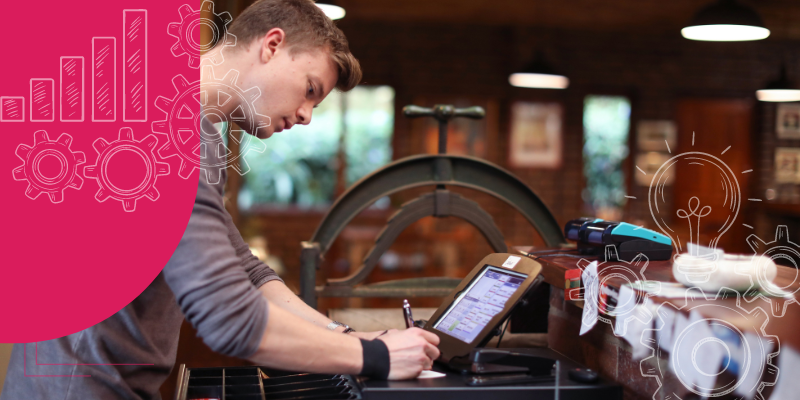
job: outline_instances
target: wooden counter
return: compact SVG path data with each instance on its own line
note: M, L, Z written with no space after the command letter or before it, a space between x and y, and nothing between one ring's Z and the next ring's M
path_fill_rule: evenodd
M665 399L692 395L675 375L669 372L667 355L662 352L654 352L658 356L642 362L633 359L630 344L615 335L611 326L599 321L593 329L583 336L579 336L583 302L565 299L566 274L575 275L579 269L579 258L543 255L537 259L543 266L543 274L546 282L553 286L548 321L548 339L550 347L598 371L606 377L615 380L625 386L625 399ZM704 318L717 318L745 332L755 333L775 342L774 352L778 347L800 349L800 305L783 299L739 298L734 294L728 294L709 300L693 300L692 307L702 304L714 305L696 308ZM665 282L674 282L671 261L650 261L642 274L644 279ZM797 269L780 266L775 283L796 296L800 285ZM651 296L656 307L668 302L685 314L686 299ZM625 279L609 278L605 281L609 286L618 288L625 283ZM653 371L662 371L660 380L642 375ZM773 387L767 385L761 393L767 398ZM764 321L763 332L756 332L760 324L752 321ZM599 268L599 278L604 280L603 264ZM516 248L529 253L532 248ZM597 258L586 257L589 262ZM664 386L659 389L659 380ZM772 362L777 366L777 358Z

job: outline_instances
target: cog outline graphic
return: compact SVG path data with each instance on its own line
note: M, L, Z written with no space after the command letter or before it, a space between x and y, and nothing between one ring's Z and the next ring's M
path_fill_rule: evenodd
M778 225L775 232L775 239L770 242L766 242L753 233L745 239L754 253L753 262L755 263L756 279L754 280L751 274L744 274L750 277L751 285L745 296L746 301L751 302L761 299L769 304L774 317L784 317L787 308L793 303L798 303L796 296L800 288L795 289L790 298L784 298L782 302L760 293L759 288L768 294L775 297L783 297L784 291L773 283L765 276L766 268L758 264L758 260L764 260L755 256L760 254L774 261L778 259L789 260L798 269L795 259L800 259L800 246L789 239L789 230L787 225ZM785 253L792 253L796 258L789 257ZM799 274L792 283L800 279Z
M722 288L715 294L709 296L697 287L686 289L685 305L679 306L667 300L659 306L654 320L655 324L654 328L644 330L640 342L651 350L651 355L640 360L640 371L643 377L655 378L658 386L652 398L658 398L660 392L667 390L664 386L664 377L674 364L682 371L672 371L681 384L689 391L701 397L719 397L734 393L733 398L740 399L754 398L760 400L764 400L762 392L765 387L775 385L780 371L774 362L780 351L780 343L777 336L766 334L765 328L769 321L769 315L760 307L754 307L749 313L742 305L742 299L739 293L728 288ZM723 383L720 393L715 392L716 388L711 388L710 393L705 394L693 383L689 386L685 380L690 379L679 364L680 345L685 344L692 346L692 366L699 369L695 357L699 346L709 341L722 342L717 336L690 343L686 339L690 330L699 327L699 323L713 324L718 330L724 329L737 336L744 350L744 371L737 375L733 382ZM664 351L658 337L657 331L674 328L665 326L663 307L669 307L674 312L684 311L689 312L701 309L714 309L705 315L718 315L723 307L725 313L736 312L738 321L746 321L749 328L757 337L756 343L747 340L742 330L725 320L717 318L705 318L691 323L681 332L676 332L671 335L675 343L671 352ZM663 369L658 360L662 353L669 353L671 367ZM748 394L740 397L734 392L740 385L745 384L746 379L750 381L750 388L743 388ZM736 307L731 307L721 304L718 300L729 298L736 296ZM762 358L766 361L759 371L752 370L753 360ZM678 393L661 393L663 398L682 399ZM719 377L727 368L726 364L719 373L715 387L719 384ZM727 357L731 357L730 348L723 344L728 353ZM774 344L772 351L768 351L767 344ZM704 371L699 373L707 375Z
M269 126L269 122L264 123L256 122L257 117L270 121L270 117L257 113L254 103L262 94L257 86L243 91L236 83L239 74L238 70L229 70L223 78L217 79L211 66L205 65L201 70L201 80L191 83L180 74L175 76L172 81L177 93L173 100L159 95L154 105L166 114L167 120L152 122L152 132L168 135L169 140L158 151L162 159L177 156L182 160L177 174L187 180L196 167L204 171L208 184L218 184L222 173L228 166L233 166L240 175L244 175L251 170L244 157L251 152L263 153L266 149L265 144L257 138L259 130ZM201 121L206 115L214 115L219 120L234 122L245 130L229 129L227 136L215 130L209 133L204 131ZM232 153L225 142L224 136L237 142L241 148L238 154ZM221 109L235 98L239 99L239 106L230 112ZM217 91L217 104L209 104L209 91ZM203 81L207 82L201 87Z
M181 22L169 23L167 33L179 40L171 48L172 55L177 58L184 54L189 56L189 66L196 69L200 67L201 63L200 53L207 52L212 63L218 65L225 61L221 51L227 47L236 46L237 39L235 35L227 33L227 26L234 20L229 12L214 13L214 3L210 0L204 0L199 9L194 11L187 3L177 8L181 18ZM201 25L208 27L212 33L212 40L207 44L199 44L193 38L195 28ZM202 17L203 11L208 11L220 19L223 26L218 25L215 19ZM215 46L211 45L221 40L225 41L218 45L218 50L211 51Z
M169 164L157 161L154 150L158 142L157 136L150 134L140 141L135 141L132 129L128 127L122 127L119 131L118 139L110 143L103 138L99 138L94 141L93 146L98 155L96 165L86 166L84 170L84 176L97 181L99 189L94 198L99 202L104 202L109 198L121 201L125 212L135 212L137 200L145 196L155 202L159 197L159 193L155 187L158 176L168 175L170 171ZM123 189L114 185L108 177L108 162L119 152L133 152L143 160L146 166L146 172L145 177L139 185L132 189Z
M639 281L646 282L652 288L644 293L646 298L660 293L660 282L646 280L645 273L650 260L644 254L640 253L630 261L619 260L616 245L606 245L605 250L607 261L598 262L598 272L599 288L602 289L604 283L613 278L623 279L629 284ZM616 323L598 311L597 320L611 325L616 336L625 335L628 326L633 319L637 320L644 324L649 323L652 319L652 314L645 309L639 310L648 316L643 320L634 308L628 308L621 304L616 304L612 312L605 314L614 318ZM576 263L583 272L592 261L582 258ZM609 309L609 305L603 302L602 296L598 293L598 308ZM579 294L577 299L583 299L583 295ZM622 329L616 328L622 322ZM620 313L621 309L628 309Z
M77 171L78 166L85 163L86 158L84 152L80 151L73 152L70 147L73 139L68 133L62 133L57 140L50 140L48 134L44 129L34 132L34 143L33 148L23 143L17 146L15 153L24 163L13 169L12 174L14 180L19 181L27 180L29 184L24 194L33 201L42 193L47 193L51 202L55 204L61 203L64 198L64 190L68 188L81 189L84 181ZM41 161L47 157L54 157L59 161L60 171L55 177L48 177L41 172Z

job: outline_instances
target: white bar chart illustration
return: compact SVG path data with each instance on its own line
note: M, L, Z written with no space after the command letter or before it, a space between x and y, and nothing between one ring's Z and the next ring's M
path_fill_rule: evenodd
M60 120L63 122L84 122L84 63L84 57L80 56L65 56L61 57L60 76Z
M24 122L24 105L25 101L24 97L18 96L2 96L0 99L0 122Z
M121 111L123 122L148 122L148 11L144 9L122 9L122 48L118 49L119 36L92 36L91 53L88 57L77 55L59 57L59 76L30 78L29 96L0 96L0 122L25 122L27 117L31 122L83 122L90 116L92 122L117 122ZM121 66L122 83L118 78ZM122 111L117 105L122 100Z
M122 56L123 68L123 86L122 90L123 102L123 122L147 122L147 63L148 59L147 30L147 10L123 10L123 36L122 40L123 46Z
M30 81L30 121L35 122L53 122L55 117L55 97L54 80L49 78L32 78Z
M92 122L112 122L116 121L116 37L94 37L92 40Z

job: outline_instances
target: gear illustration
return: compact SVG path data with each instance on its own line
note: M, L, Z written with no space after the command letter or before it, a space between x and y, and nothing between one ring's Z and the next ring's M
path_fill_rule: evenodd
M61 134L57 140L51 141L45 129L34 132L34 143L33 148L21 143L16 150L16 154L24 164L13 169L13 178L17 181L27 180L29 184L25 192L26 196L32 200L37 198L43 192L47 194L53 204L61 203L64 197L63 192L67 188L81 189L84 180L77 174L77 167L85 162L85 156L83 152L77 151L73 152L70 147L73 140L71 136L65 133ZM42 164L46 159L57 160L59 167L58 173L53 174L48 171L42 171Z
M766 258L754 257L752 267L755 277L750 273L751 285L745 298L749 303L759 299L766 301L770 306L772 315L776 317L783 317L788 306L793 303L797 303L796 295L800 288L791 288L800 278L797 274L792 283L784 287L777 287L767 275L768 269L764 258L774 261L782 260L786 261L796 269L800 268L798 264L800 257L800 246L789 239L789 230L787 225L781 225L776 228L774 240L767 243L754 234L748 235L747 241L755 255L762 254ZM792 292L787 292L790 288Z
M646 286L645 297L649 297L660 292L660 282L654 281L646 281L645 272L650 260L643 254L639 254L631 261L619 261L615 245L608 245L605 249L607 261L598 263L598 277L600 291L621 287L626 284L632 284L637 281ZM619 295L617 291L616 296L601 293L593 294L598 296L599 311L597 315L597 320L613 326L615 334L622 335L626 333L628 325L634 320L638 320L644 324L649 323L653 317L645 309L636 310L633 304L619 304ZM580 259L577 264L581 270L585 270L592 261ZM627 301L636 301L635 297ZM615 321L609 317L614 317ZM610 284L613 280L614 284Z
M181 22L169 23L168 28L168 34L178 39L171 49L173 56L178 57L186 53L189 58L189 66L193 68L199 68L201 63L200 54L208 52L211 62L218 66L224 59L222 53L223 48L236 45L236 36L227 33L227 27L233 19L229 12L214 13L214 3L210 0L204 0L199 10L194 10L187 4L182 5L178 10L181 17ZM198 43L196 31L199 26L207 26L213 35L209 43ZM218 18L203 18L205 11ZM213 45L219 41L223 41L217 46ZM215 47L219 50L211 50Z
M98 154L97 163L91 166L86 166L84 172L85 178L96 179L100 188L95 197L100 203L110 198L121 201L126 212L131 212L135 211L137 200L142 197L146 197L153 201L158 199L159 193L155 187L158 176L169 175L169 164L158 162L154 153L154 149L158 141L155 135L150 135L139 141L135 141L131 127L120 128L118 139L110 143L100 137L92 144ZM133 153L141 159L146 167L146 172L144 177L138 185L132 188L121 188L115 185L109 178L108 166L111 159L120 154L126 152Z
M686 292L685 303L681 307L667 301L660 306L656 316L654 329L644 331L641 342L651 350L651 355L640 361L640 369L643 377L655 378L659 386L652 398L682 399L682 389L665 386L668 370L658 359L669 359L669 368L685 389L701 397L722 397L740 399L764 399L762 392L765 387L774 386L780 373L774 362L780 351L780 343L776 336L766 334L765 329L770 317L761 307L754 307L750 312L743 308L740 294L724 287L715 295L707 295L698 288L689 288ZM682 313L690 316L684 324L676 322L669 327L664 316L670 313ZM716 346L718 359L708 355L715 352L703 346ZM656 335L662 330L675 330L669 335ZM729 300L735 297L735 307Z
M229 166L233 166L241 176L251 170L243 156L250 152L263 153L266 149L264 143L257 138L259 130L269 127L269 117L257 113L253 103L262 95L258 86L243 90L236 85L239 71L231 70L221 79L217 79L211 66L207 65L201 69L201 80L191 83L181 75L175 76L172 81L177 93L173 100L159 95L154 105L168 115L166 120L152 122L152 128L154 132L168 135L169 141L159 149L159 154L163 159L176 155L182 159L178 174L187 180L195 168L201 168L209 185L219 183L221 173ZM228 121L225 132L220 132L209 124L202 124L204 116L213 116L215 120ZM226 139L239 143L239 152L234 152L229 149ZM232 121L245 131L230 129ZM228 106L231 101L239 105L232 110ZM201 86L200 81L206 82Z

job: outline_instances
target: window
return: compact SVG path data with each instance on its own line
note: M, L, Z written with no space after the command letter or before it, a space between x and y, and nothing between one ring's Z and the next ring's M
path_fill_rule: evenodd
M626 200L625 178L622 169L622 162L628 155L628 135L630 123L630 103L627 98L619 96L598 96L590 95L585 98L583 119L584 129L584 144L583 153L586 184L582 197L587 207L596 217L612 220L621 220L621 212Z
M394 90L387 86L359 86L347 93L332 91L313 113L312 121L308 126L297 125L288 131L277 133L265 141L266 149L263 153L250 152L243 157L252 169L244 178L244 182L238 196L240 209L246 211L258 205L283 206L293 205L303 208L328 206L334 198L338 180L343 179L342 186L349 186L367 174L391 161L392 150L391 145L394 120ZM344 168L344 174L338 174L339 168Z

